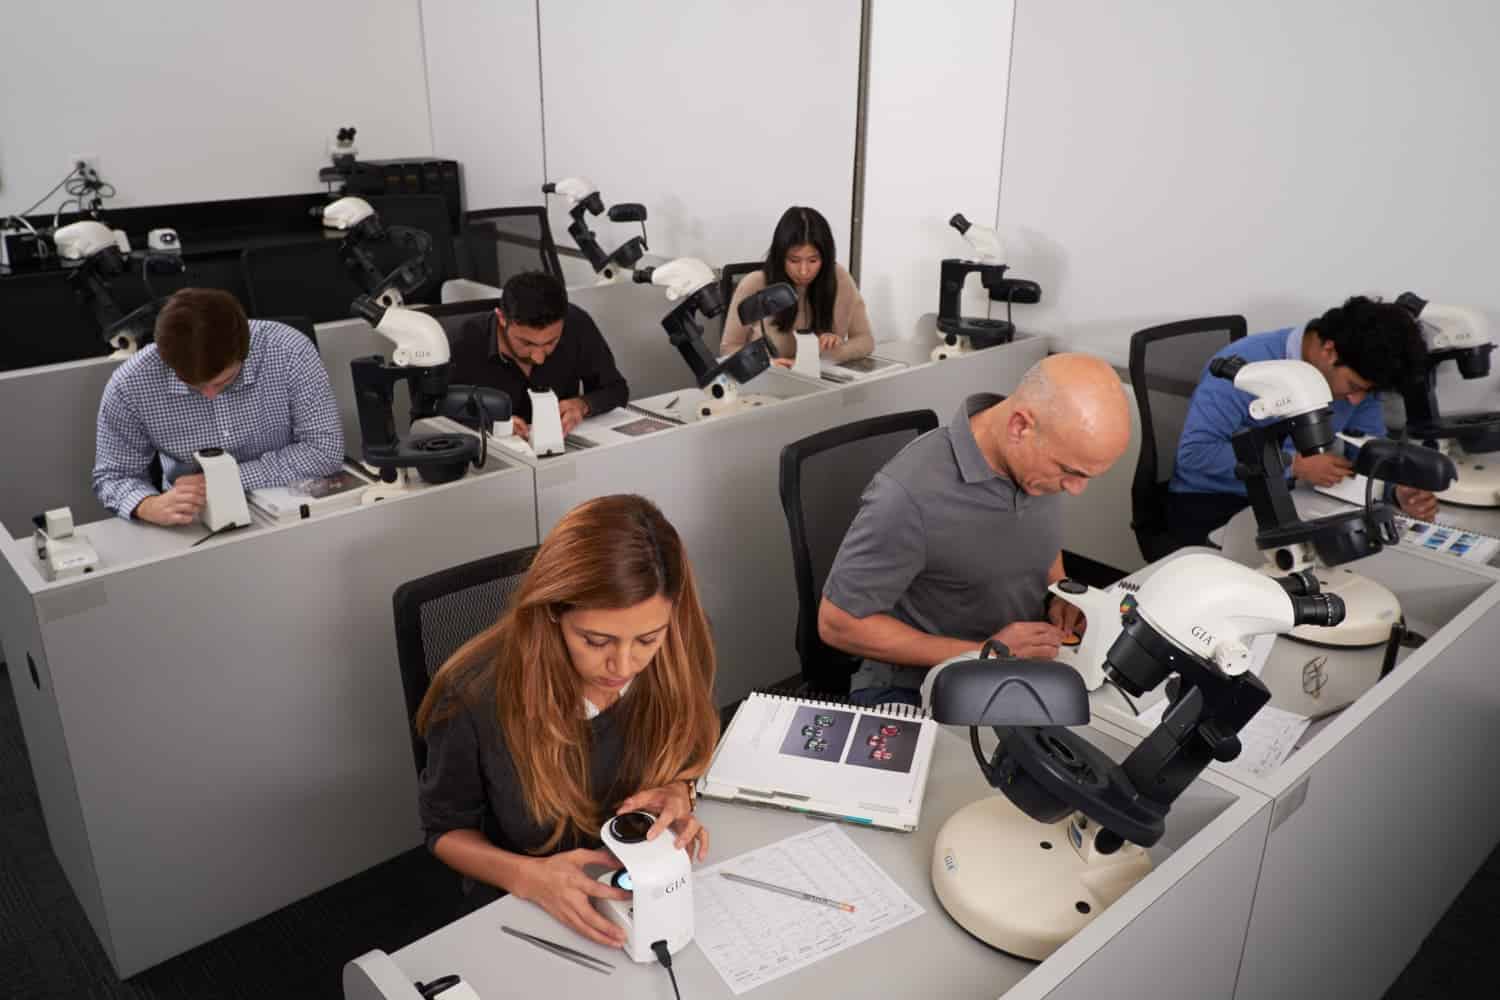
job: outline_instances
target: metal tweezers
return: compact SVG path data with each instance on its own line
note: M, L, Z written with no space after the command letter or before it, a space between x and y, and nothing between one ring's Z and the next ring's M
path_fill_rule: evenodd
M587 969L607 975L612 974L614 967L611 963L546 939L518 930L503 924L500 928L506 933L546 950L560 957L573 962Z

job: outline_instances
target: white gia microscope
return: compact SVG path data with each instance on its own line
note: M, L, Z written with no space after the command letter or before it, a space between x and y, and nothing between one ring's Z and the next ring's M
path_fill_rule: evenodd
M630 891L633 897L627 901L595 898L594 903L604 914L627 931L625 953L637 963L663 962L657 952L663 948L669 955L677 953L692 940L694 929L690 858L685 850L674 847L674 836L667 830L649 842L645 837L657 818L653 814L637 811L615 816L605 823L600 833L605 846L626 867L598 876L599 881Z
M1016 329L1010 318L1010 305L1014 302L1033 304L1040 301L1040 287L1033 281L1005 277L1008 266L1004 261L1006 249L997 231L989 227L973 225L960 212L950 218L949 225L960 233L978 255L978 260L948 258L941 261L939 306L936 323L939 342L930 355L935 362L1011 341ZM1007 318L1003 320L961 316L962 292L968 274L978 272L991 300L1007 302Z
M150 284L150 274L180 274L185 268L180 249L164 250L153 247L138 256L142 263L141 278L152 299L125 315L110 290L110 281L130 268L131 250L127 235L96 221L84 220L59 228L54 235L59 254L69 268L67 282L92 313L105 341L112 349L111 358L127 358L151 339L157 314L165 300L155 296Z
M1343 613L1339 598L1327 594L1293 595L1284 584L1217 555L1193 553L1173 559L1124 602L1121 629L1105 656L1109 678L1134 696L1153 689L1171 674L1177 675L1163 721L1119 764L1067 727L1089 721L1088 699L1078 673L1056 662L988 657L992 643L977 658L955 659L933 669L930 708L939 723L969 725L976 760L990 785L1003 794L976 801L950 816L937 834L931 870L935 892L947 912L975 937L1012 955L1042 961L1146 875L1152 866L1146 849L1160 841L1171 805L1210 762L1235 760L1241 750L1238 734L1271 697L1262 682L1248 671L1251 639L1258 634L1283 633L1303 624L1335 625ZM978 727L991 726L1000 742L987 761L980 751Z
M708 319L723 313L725 304L713 272L701 259L679 258L661 266L641 268L634 272L634 282L662 286L669 301L680 301L661 322L671 341L691 370L704 397L695 410L696 419L708 419L776 402L774 396L741 392L742 386L770 367L769 343L765 337L753 340L728 357L717 360L702 340L704 330L697 313ZM738 310L741 320L752 324L797 303L796 293L786 283L779 283L745 299Z
M619 203L608 207L607 218L612 222L635 222L641 225L641 236L631 238L611 252L604 251L585 219L585 213L597 216L606 212L597 185L582 177L568 177L558 181L543 183L543 194L556 194L566 198L571 222L567 230L598 276L596 284L610 284L627 280L636 264L648 249L645 226L647 211L641 203Z
M43 575L46 580L54 582L73 578L93 572L99 561L97 553L87 537L76 529L70 507L50 509L33 517L35 528L34 540Z
M1438 495L1441 501L1465 506L1500 507L1500 453L1500 413L1464 413L1442 416L1437 399L1437 370L1445 361L1454 361L1463 379L1472 380L1488 376L1495 345L1483 316L1477 310L1428 302L1410 291L1395 300L1415 314L1428 349L1424 369L1402 388L1408 436L1428 446L1438 448L1455 461L1458 481Z
M1338 628L1307 626L1292 631L1292 637L1320 645L1358 647L1384 644L1401 618L1400 604L1390 589L1341 567L1399 541L1392 506L1369 495L1363 508L1304 521L1298 515L1288 487L1283 448L1287 438L1304 457L1327 450L1336 440L1331 425L1331 395L1325 378L1312 365L1296 359L1248 363L1231 354L1210 361L1209 374L1232 380L1236 388L1252 396L1249 411L1253 420L1273 422L1244 428L1232 435L1237 475L1244 483L1257 524L1256 545L1269 561L1264 573L1310 573L1321 591L1339 596L1347 611ZM1384 439L1370 439L1360 447L1355 459L1355 471L1374 480L1438 491L1452 482L1455 472L1453 461L1431 449Z

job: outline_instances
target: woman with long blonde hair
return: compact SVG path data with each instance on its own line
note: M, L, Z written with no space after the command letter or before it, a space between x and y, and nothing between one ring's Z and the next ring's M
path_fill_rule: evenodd
M590 897L628 898L626 894L587 875L584 865L619 866L597 845L602 822L618 813L642 809L658 816L649 838L668 832L699 861L708 847L708 834L694 816L690 782L706 769L718 737L718 715L711 698L716 656L681 538L653 503L639 496L616 495L591 500L569 511L543 541L517 593L496 624L465 644L437 672L416 717L417 730L427 742L427 761L420 783L420 811L428 846L439 859L465 876L537 903L566 925L600 944L620 946L625 933L593 908Z

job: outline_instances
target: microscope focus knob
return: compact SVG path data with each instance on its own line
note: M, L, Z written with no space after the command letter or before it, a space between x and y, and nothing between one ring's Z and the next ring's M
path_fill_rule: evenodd
M1215 761L1226 763L1239 757L1242 747L1237 734L1224 732L1215 721L1201 722L1197 728L1198 735L1203 739Z

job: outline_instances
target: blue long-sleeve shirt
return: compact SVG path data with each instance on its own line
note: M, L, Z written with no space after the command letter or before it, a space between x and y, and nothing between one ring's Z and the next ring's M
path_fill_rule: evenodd
M1253 421L1248 412L1253 396L1234 387L1232 381L1210 375L1206 365L1191 399L1176 453L1175 468L1168 489L1174 493L1246 494L1245 485L1235 477L1236 462L1230 436L1244 427L1269 424L1275 420ZM1300 360L1304 328L1298 326L1247 336L1222 348L1214 357L1236 355L1250 362L1273 360ZM1369 436L1385 436L1386 430L1379 395L1371 392L1357 405L1339 399L1332 402L1332 425L1335 432L1352 431Z

